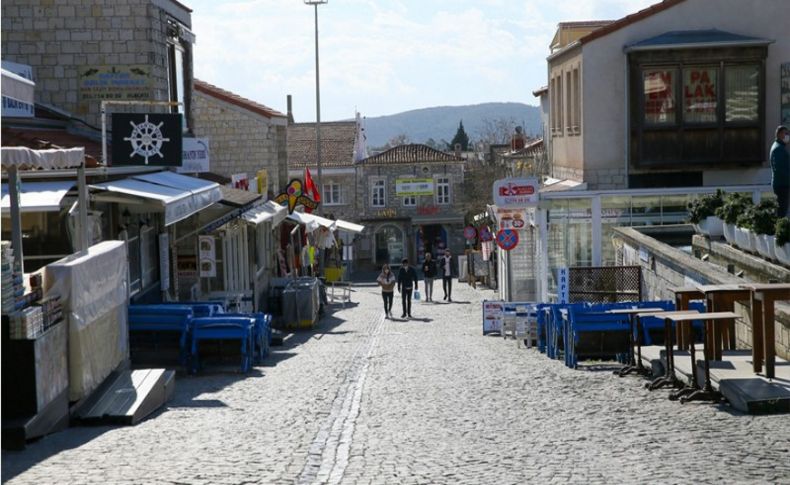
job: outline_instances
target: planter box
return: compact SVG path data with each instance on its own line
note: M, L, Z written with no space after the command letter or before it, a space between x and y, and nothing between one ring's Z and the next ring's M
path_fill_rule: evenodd
M736 244L735 235L735 225L733 224L723 223L723 233L724 237L729 244L734 245Z
M775 237L762 234L758 234L760 235L755 235L755 246L757 253L766 259L775 259L774 242L769 239Z
M742 249L749 252L756 252L756 246L755 235L751 230L742 228L736 226L735 231L735 238L737 246Z
M722 236L724 232L724 225L722 220L715 216L708 216L707 218L694 225L695 230L700 234L713 238L718 238Z
M776 244L774 245L775 249L776 258L782 265L790 267L790 243L787 243L782 246Z

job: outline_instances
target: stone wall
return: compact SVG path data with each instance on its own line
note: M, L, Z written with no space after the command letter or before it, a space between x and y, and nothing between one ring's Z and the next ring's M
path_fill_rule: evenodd
M167 50L166 31L167 13L150 0L7 0L2 2L2 54L4 60L31 65L36 85L35 101L63 108L96 127L100 126L100 101L93 96L89 100L80 89L81 79L92 69L141 67L149 79L149 89L145 99L168 100ZM191 81L191 57L187 56L187 79Z
M614 235L618 265L641 265L643 281L643 299L653 300L658 299L674 300L673 288L703 284L741 284L750 282L731 274L644 234L633 228L614 228ZM785 359L790 359L790 305L777 302L775 324L776 346L777 355ZM738 348L751 348L752 327L750 306L745 302L735 304L735 311L743 317L736 322L736 338Z
M208 137L210 148L210 171L229 177L234 174L245 173L251 181L259 170L266 169L268 173L268 187L276 196L288 182L282 183L282 179L287 178L287 159L285 155L285 118L269 118L221 100L197 90L194 94L193 114L195 135L199 137Z
M582 182L583 178L584 171L581 169L569 167L554 165L552 169L552 177L562 180L566 179L571 180Z
M587 167L584 171L584 180L588 185L588 189L593 190L600 190L623 189L627 188L626 172L624 168L595 169Z

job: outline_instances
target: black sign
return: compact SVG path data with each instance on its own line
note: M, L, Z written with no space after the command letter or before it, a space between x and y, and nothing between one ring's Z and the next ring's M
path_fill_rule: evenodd
M112 165L121 165L182 166L182 114L158 114L152 113L146 114L112 113Z

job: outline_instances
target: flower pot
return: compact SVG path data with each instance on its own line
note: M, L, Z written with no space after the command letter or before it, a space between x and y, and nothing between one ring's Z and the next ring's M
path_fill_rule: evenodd
M776 258L779 262L785 266L790 266L790 243L785 243L787 244L781 245L775 244L775 250Z
M723 234L723 221L719 218L715 216L708 216L707 218L694 225L697 232L712 238L720 238Z
M727 242L732 245L735 245L736 241L735 240L735 224L723 223L723 234Z
M769 240L767 235L763 234L758 234L760 235L755 235L755 249L759 255L766 259L771 259L771 249L773 248L773 244Z
M768 257L772 260L776 260L777 258L775 248L775 236L773 235L764 235L766 242L766 243L768 247L769 255Z
M754 234L748 229L741 228L736 226L735 229L735 237L736 245L743 250L750 252L756 252Z

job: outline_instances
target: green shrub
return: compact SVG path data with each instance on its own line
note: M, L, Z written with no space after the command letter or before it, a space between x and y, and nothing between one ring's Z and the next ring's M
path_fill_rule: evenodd
M790 221L787 217L783 217L778 219L775 226L776 244L782 246L790 241Z
M738 221L738 216L744 213L753 203L750 196L738 193L729 193L724 196L724 202L722 206L716 209L715 215L720 218L726 223L731 224L736 224Z
M775 198L770 198L764 199L751 211L753 217L751 227L756 234L774 235L775 229L777 218L776 214L778 205Z
M717 189L716 194L706 194L693 200L687 204L687 208L690 222L696 224L704 220L710 216L714 216L717 209L722 206L724 202L723 193L722 189Z

